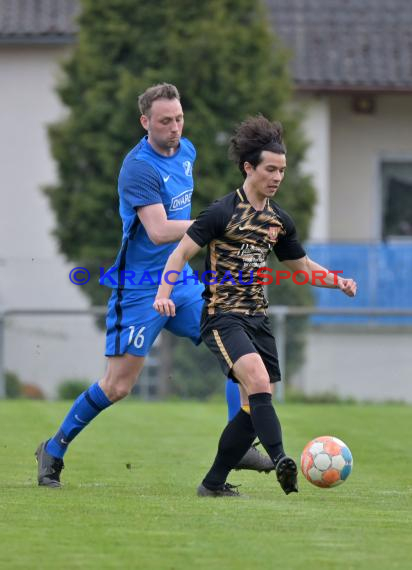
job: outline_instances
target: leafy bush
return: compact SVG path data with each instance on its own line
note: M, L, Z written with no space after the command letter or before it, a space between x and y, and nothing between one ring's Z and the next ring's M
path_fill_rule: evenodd
M18 398L21 396L22 388L22 384L17 374L10 371L5 371L5 389L7 398Z
M184 398L193 398L202 400L209 399L212 395L219 394L224 394L225 386L225 377L220 367L216 358L203 343L197 347L189 342L178 341L177 345L173 352L173 367L170 380L170 390L171 394Z
M302 404L351 404L356 404L356 399L348 397L341 397L334 392L330 391L319 392L314 394L306 394L298 389L290 387L286 388L285 401L289 404L293 403Z
M76 399L79 395L89 388L90 384L89 380L83 379L67 379L60 384L58 388L58 398L62 400L72 400Z

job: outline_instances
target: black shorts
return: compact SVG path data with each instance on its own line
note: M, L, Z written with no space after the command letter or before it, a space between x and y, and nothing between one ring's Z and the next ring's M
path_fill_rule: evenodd
M232 378L234 382L239 382L232 374L233 365L241 356L252 353L258 353L261 357L267 370L271 383L280 381L281 377L275 340L271 328L269 318L265 315L256 315L252 316L236 313L220 313L211 317L203 312L201 326L201 333L202 339L208 347L217 357L225 375Z

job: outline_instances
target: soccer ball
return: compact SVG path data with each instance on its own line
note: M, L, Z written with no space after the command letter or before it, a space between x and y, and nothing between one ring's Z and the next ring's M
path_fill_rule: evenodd
M351 473L353 465L353 460L351 452L347 445L338 438L331 436L322 436L314 439L307 444L304 449L301 456L301 470L306 479L311 483L319 487L326 488L334 487L343 483Z

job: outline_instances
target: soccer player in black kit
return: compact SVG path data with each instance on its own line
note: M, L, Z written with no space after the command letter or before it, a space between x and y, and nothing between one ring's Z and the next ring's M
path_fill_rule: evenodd
M257 436L274 464L278 482L286 494L298 491L296 463L284 450L280 423L272 403L271 385L281 380L275 340L266 313L268 304L264 294L260 272L271 250L293 272L302 272L309 276L309 282L317 286L336 288L352 298L356 293L356 284L353 280L337 276L308 258L299 240L291 217L274 202L270 200L276 194L285 174L286 164L286 149L282 139L282 126L260 115L249 118L240 124L230 142L230 155L237 163L244 178L243 186L216 201L197 218L168 259L153 307L163 315L174 316L175 308L170 296L178 275L186 262L207 244L206 270L213 277L205 283L204 304L201 326L202 339L217 357L225 374L240 383L242 408L223 430L214 463L198 488L198 495L214 497L238 496L237 490L226 481L229 472L234 468Z

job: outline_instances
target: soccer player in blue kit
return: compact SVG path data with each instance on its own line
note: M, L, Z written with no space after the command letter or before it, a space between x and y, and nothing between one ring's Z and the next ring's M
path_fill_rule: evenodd
M184 268L185 279L174 288L173 298L176 308L176 317L170 318L160 315L152 307L160 279L167 259L192 223L190 218L193 183L192 169L196 156L195 148L189 140L182 137L184 119L178 91L174 85L164 83L150 87L139 97L140 121L148 134L127 154L120 171L118 185L123 232L122 244L114 265L101 278L101 284L111 287L113 291L108 304L106 346L108 364L105 376L78 397L55 435L40 444L35 454L38 462L38 483L43 486L61 487L60 474L64 466L63 458L71 441L102 411L128 395L137 381L144 365L146 356L163 327L176 335L189 338L196 344L200 343L200 322L203 303L202 294L205 286L198 282L188 264ZM236 467L268 472L273 469L272 461L252 446ZM228 379L227 394L230 420L241 409L238 387Z

